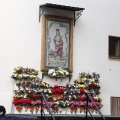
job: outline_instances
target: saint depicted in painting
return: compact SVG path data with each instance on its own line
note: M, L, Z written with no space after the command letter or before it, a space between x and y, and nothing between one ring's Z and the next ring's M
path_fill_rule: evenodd
M63 46L63 41L61 36L60 33L59 29L56 29L56 34L53 40L54 40L55 48L55 54L54 52L55 57L61 56L60 57L62 56Z

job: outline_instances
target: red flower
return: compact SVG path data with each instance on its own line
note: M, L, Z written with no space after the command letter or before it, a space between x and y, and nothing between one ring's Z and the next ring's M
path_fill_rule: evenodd
M78 97L82 100L84 100L86 97L87 96L81 95Z
M80 93L85 93L87 92L83 89L80 89Z
M19 100L13 100L12 104L16 105L17 104L19 103Z
M16 105L20 103L24 105L27 104L31 104L31 100L27 99L24 99L20 100L13 100L12 104Z
M52 89L53 94L54 93L63 93L64 92L64 88L62 88L59 86Z

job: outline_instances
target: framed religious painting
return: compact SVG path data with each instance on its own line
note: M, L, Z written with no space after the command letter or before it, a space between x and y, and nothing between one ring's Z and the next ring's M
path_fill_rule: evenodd
M50 68L61 67L67 70L71 70L72 72L73 66L73 28L74 24L73 22L73 18L68 18L56 16L47 15L43 15L42 18L42 36L41 53L41 70L44 70L46 68Z

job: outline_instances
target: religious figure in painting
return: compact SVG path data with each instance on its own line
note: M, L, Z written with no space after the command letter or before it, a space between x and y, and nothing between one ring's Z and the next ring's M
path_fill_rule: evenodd
M53 67L57 67L68 68L69 60L68 62L69 58L69 23L65 22L65 23L54 20L56 21L53 21L49 20L47 25L48 25L46 32L46 45L47 51L45 55L46 55L46 66Z
M61 36L60 33L59 29L56 29L56 34L53 40L54 40L55 48L55 53L54 54L55 58L59 56L61 57L62 56L63 46L63 41Z

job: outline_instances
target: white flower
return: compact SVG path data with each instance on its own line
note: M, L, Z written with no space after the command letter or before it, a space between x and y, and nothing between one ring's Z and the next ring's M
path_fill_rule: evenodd
M57 73L53 72L52 76L56 76L56 74Z
M59 66L57 70L53 69L49 69L48 71L48 75L55 76L60 76L58 75L65 76L69 75L69 72L65 70L60 67Z
M68 75L70 74L66 71L65 74Z
M68 71L64 70L62 71L66 74L64 75L69 75Z
M48 73L49 75L55 72L55 69L49 69Z

